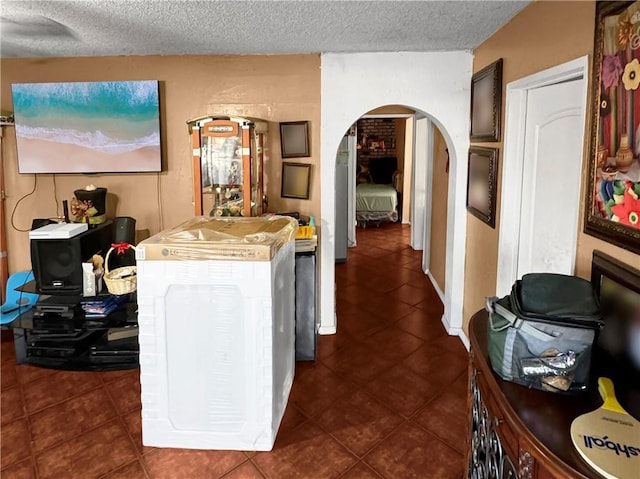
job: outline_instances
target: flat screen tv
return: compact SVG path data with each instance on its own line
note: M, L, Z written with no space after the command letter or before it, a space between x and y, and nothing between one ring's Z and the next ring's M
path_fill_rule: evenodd
M15 122L19 173L104 173L127 172L161 172L161 160L158 81L110 81L103 82L25 83L11 85Z

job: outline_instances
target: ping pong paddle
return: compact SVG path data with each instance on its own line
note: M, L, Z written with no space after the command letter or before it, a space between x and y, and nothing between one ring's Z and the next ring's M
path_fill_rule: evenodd
M613 383L609 378L601 377L598 381L599 392L604 401L598 409L575 418L571 425L571 436L574 446L586 462L603 476L609 479L640 479L640 422L627 413L616 399Z

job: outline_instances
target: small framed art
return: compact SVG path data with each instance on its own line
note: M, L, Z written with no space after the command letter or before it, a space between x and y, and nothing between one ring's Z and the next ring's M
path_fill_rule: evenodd
M501 107L502 85L502 59L500 59L473 75L471 87L471 128L470 137L471 141L480 142L496 142L500 140L500 127Z
M497 166L498 148L470 147L469 154L467 196L467 210L472 214L493 228L495 228L496 195L497 173Z
M299 121L297 122L284 122L280 123L280 130L281 150L282 158L310 157L309 149L308 126L309 121Z
M282 170L282 184L281 197L304 199L309 199L310 176L311 166L308 164L283 162Z

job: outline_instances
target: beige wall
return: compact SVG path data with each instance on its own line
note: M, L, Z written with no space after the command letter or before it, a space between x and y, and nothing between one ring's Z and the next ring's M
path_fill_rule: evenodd
M266 56L131 56L87 58L29 59L2 59L0 63L0 105L3 110L11 110L11 84L21 82L47 82L125 80L160 80L161 127L164 172L159 174L55 175L55 188L53 175L38 175L35 193L22 201L15 212L14 224L20 229L29 229L32 218L57 216L62 213L61 201L72 197L73 191L90 183L105 187L117 198L117 204L107 211L108 216L132 216L137 218L137 229L147 229L152 233L175 225L194 215L193 198L191 143L186 121L205 114L238 115L266 119L269 123L269 133L266 152L265 183L270 202L269 211L295 211L320 217L320 55ZM281 161L278 121L310 120L310 157L290 160L314 165L312 170L310 201L280 198ZM9 218L19 199L31 191L36 180L34 175L18 175L14 129L6 128L2 148L2 160L5 167L6 201ZM8 223L7 229L10 272L30 267L27 232L18 232Z
M434 127L433 156L432 193L431 228L430 249L430 261L429 270L434 279L443 293L445 288L446 243L447 210L448 188L449 175L447 171L448 166L447 161L447 146L444 138L438 129Z
M534 2L474 51L474 73L498 59L503 57L503 96L508 83L545 69L592 53L595 18L595 2L561 2ZM483 306L485 296L494 295L497 275L498 235L500 220L500 200L503 142L489 144L500 148L496 230L492 229L471 215L467 215L467 238L465 280L465 294L463 306L464 328L467 332L468 319ZM599 249L629 264L639 264L639 256L582 233L583 226L581 218L576 267L576 274L583 277L589 277L592 249ZM504 103L501 121L504 129Z
M414 114L415 110L399 105L385 105L371 110L366 113L368 115L380 115L391 114L389 115L398 114Z

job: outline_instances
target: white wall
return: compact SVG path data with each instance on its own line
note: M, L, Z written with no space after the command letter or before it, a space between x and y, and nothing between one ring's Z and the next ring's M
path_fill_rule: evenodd
M448 210L444 323L450 334L458 334L462 327L462 313L466 220L466 199L467 153L469 145L470 97L470 84L472 72L472 52L433 52L429 53L395 53L323 54L321 59L321 189L320 308L320 334L336 333L337 325L335 313L334 261L335 197L334 193L336 151L344 133L354 121L367 112L381 105L394 104L402 105L421 111L433 121L443 134L450 152L450 164Z

